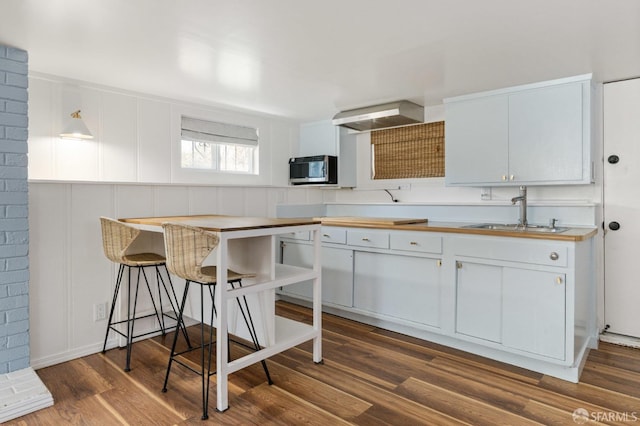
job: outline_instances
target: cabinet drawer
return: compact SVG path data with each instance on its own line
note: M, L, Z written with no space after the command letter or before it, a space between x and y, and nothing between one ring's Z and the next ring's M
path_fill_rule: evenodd
M322 236L322 242L341 244L346 244L346 229L331 228L323 227L321 232Z
M456 238L454 242L454 251L456 255L496 260L510 261L542 265L565 267L568 265L569 249L564 245L555 243L529 242L503 241L505 240L496 241L489 239Z
M355 231L349 230L347 233L347 242L349 245L356 246L389 249L389 232L363 231Z
M390 248L396 250L400 250L418 252L425 252L438 254L442 253L442 238L437 236L429 235L429 233L421 232L406 232L398 231L390 234Z
M310 239L310 231L300 231L298 232L294 232L281 234L281 238L309 241Z

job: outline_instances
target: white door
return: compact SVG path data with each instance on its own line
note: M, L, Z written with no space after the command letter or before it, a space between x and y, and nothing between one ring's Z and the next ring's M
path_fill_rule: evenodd
M640 150L640 79L604 84L604 223L606 231L604 243L605 265L605 322L610 332L629 336L640 337Z

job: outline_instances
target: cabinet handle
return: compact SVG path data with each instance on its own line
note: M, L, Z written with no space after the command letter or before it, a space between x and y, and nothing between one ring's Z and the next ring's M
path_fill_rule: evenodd
M418 244L417 242L413 241L412 242L411 240L410 245L415 246L419 245Z
M556 283L558 284L562 284L563 282L563 278L559 276L556 279Z
M323 234L323 237L328 238L330 238L330 235L328 234Z
M551 252L549 257L550 257L551 260L555 261L559 259L559 256L557 252Z
M502 181L506 181L506 177L507 179L506 175L502 175L501 177Z
M456 261L456 267L457 269L461 269L462 267L462 262L458 261Z
M368 241L366 242L370 241L369 238L365 237L364 237L363 236L362 241Z
M436 262L436 264L438 267L442 266L442 260L440 259L439 258Z
M514 179L514 175L510 175L509 178L510 181L513 181Z

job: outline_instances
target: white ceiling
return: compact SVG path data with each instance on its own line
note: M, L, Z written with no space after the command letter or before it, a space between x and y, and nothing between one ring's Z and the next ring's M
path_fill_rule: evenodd
M299 0L0 0L0 43L28 50L30 70L135 91L208 104L224 105L308 121L329 118L341 110L406 98L424 105L441 104L443 97L593 72L596 81L608 81L640 76L640 0Z

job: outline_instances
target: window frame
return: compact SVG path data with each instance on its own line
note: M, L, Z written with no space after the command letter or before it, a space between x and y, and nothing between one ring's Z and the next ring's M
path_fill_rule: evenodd
M226 174L259 175L259 129L257 128L194 118L182 114L181 119L180 152L180 169L199 172L213 172ZM249 163L247 168L237 169L238 160L234 161L235 168L224 167L225 159L229 156L224 152L232 148L236 150L240 147L248 150L245 157ZM206 145L211 150L209 164L205 164L198 161L193 154L198 144ZM191 159L185 163L185 152L191 150Z

